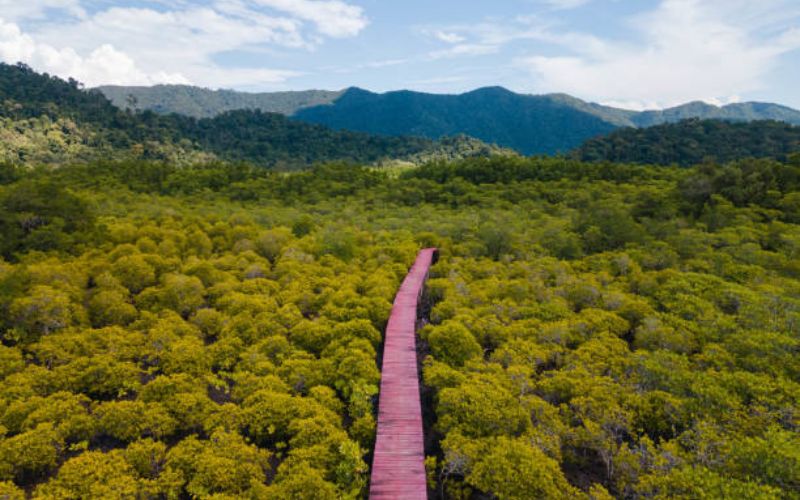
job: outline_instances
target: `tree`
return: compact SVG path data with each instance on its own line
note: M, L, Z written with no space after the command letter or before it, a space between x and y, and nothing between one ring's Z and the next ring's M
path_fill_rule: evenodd
M24 491L18 487L13 483L9 481L0 481L0 498L7 500L25 500L26 496Z
M579 492L567 482L557 462L532 445L521 440L515 440L502 437L490 442L481 456L475 458L466 479L468 483L485 492L495 495L500 499L523 499L534 498L569 499L578 497Z
M109 399L123 396L138 389L140 384L141 372L135 364L130 362L118 362L108 355L99 355L92 357L80 357L66 365L60 366L53 370L55 378L63 389L85 394L95 399Z
M169 309L181 315L184 319L188 318L198 309L205 304L205 288L199 278L176 274L165 275L162 287L150 288L141 293L137 300L156 310Z
M75 315L75 308L66 294L50 286L38 285L33 288L26 297L21 297L13 301L9 310L14 323L23 334L18 340L25 342L35 340L41 336L66 327L71 324Z
M31 430L6 439L0 442L0 479L14 479L20 483L25 483L45 477L49 472L55 468L64 448L64 441L58 434L51 423L44 423Z
M634 220L629 211L618 203L611 200L598 203L583 212L576 228L583 236L584 246L587 252L593 253L620 248L629 243L640 243L644 238L644 232L639 224Z
M0 243L0 255L11 259L15 254L32 250L46 251L67 249L72 241L71 235L80 233L87 237L94 224L94 217L86 201L70 192L61 185L51 179L23 179L0 192L0 228L4 237Z
M730 466L738 477L753 478L758 478L760 482L780 488L785 491L800 491L800 439L797 434L774 426L769 428L763 437L748 437L738 442L733 446Z
M338 498L335 486L324 480L321 472L312 468L307 464L303 462L287 466L281 466L273 484L268 488L264 490L264 498L279 500L301 500L309 498L314 498L322 500L333 500Z
M39 425L51 424L60 438L66 442L73 443L91 439L95 432L95 422L88 410L90 401L88 397L67 392L56 392L46 397L35 396L24 400L15 401L8 405L0 421L11 433L19 433L35 430Z
M254 393L244 401L244 419L248 435L253 438L256 443L267 445L287 440L291 437L290 426L291 422L300 418L308 418L316 414L329 415L326 411L312 400L265 390Z
M283 248L292 240L292 232L287 228L283 227L279 227L262 233L255 242L256 250L261 256L273 263L279 258Z
M4 378L13 373L21 371L25 368L25 363L21 351L17 348L0 345L0 378Z
M114 262L111 268L111 271L121 284L131 292L137 294L146 288L156 283L156 276L154 267L141 255L135 254L131 255L123 256Z
M253 487L266 481L266 472L269 468L269 453L245 442L238 434L217 430L212 433L208 441L201 441L192 435L167 452L166 467L181 473L184 479L184 491L190 495L202 498L218 494L237 496L247 495Z
M138 312L134 306L127 301L127 297L122 292L111 290L99 292L92 297L89 302L89 313L93 326L100 328L105 326L118 325L127 325L137 318Z
M725 498L777 499L782 497L780 490L753 482L724 477L702 466L674 468L664 475L653 475L642 478L641 484L637 489L638 493L653 498L662 499L683 497L704 499Z
M480 345L475 339L473 335L461 324L453 322L446 322L439 326L432 327L424 336L430 345L433 356L437 359L448 363L453 366L462 366L469 360L481 356L483 351Z
M167 446L161 442L147 438L131 443L124 451L125 459L133 468L139 476L145 479L156 479L163 471L165 466Z
M478 237L485 247L485 254L494 260L499 260L501 256L511 252L513 248L512 233L500 222L495 223L488 223L482 226L478 232Z
M149 493L139 479L133 467L126 461L122 452L117 449L107 453L99 451L87 451L67 461L59 470L55 478L37 488L34 493L34 498L38 499L55 498L113 498L128 497L132 498Z
M163 438L173 434L177 427L177 422L159 403L146 403L139 401L113 401L99 405L93 412L98 419L98 430L103 434L122 441L131 442L143 437Z
M488 376L469 378L458 387L441 389L438 396L437 414L439 418L437 426L444 433L458 431L464 435L477 437L503 435L518 436L531 426L530 417L514 396L504 387Z

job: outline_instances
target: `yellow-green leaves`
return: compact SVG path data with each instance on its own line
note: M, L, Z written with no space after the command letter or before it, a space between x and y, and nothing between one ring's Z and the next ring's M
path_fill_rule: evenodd
M437 413L439 417L438 428L445 433L457 431L467 436L521 435L531 424L529 415L519 403L515 395L508 389L497 383L488 375L468 379L459 386L441 390L438 395Z
M483 351L481 347L469 330L459 323L453 322L447 322L439 326L431 327L425 335L425 337L430 345L432 354L436 359L444 361L453 366L461 366L469 360L481 356Z
M534 445L524 440L512 440L505 437L485 443L485 453L475 459L466 478L467 482L481 490L496 495L499 499L520 500L531 498L572 499L578 495L578 490L567 482L556 461L546 455Z
M39 337L69 326L72 322L76 315L75 306L66 294L50 286L41 285L33 288L25 297L21 297L13 301L10 306L9 312L21 334L20 341L29 341L38 339Z
M104 498L135 497L146 492L143 483L138 480L135 469L126 461L123 454L118 449L109 453L104 453L100 451L89 451L69 460L62 466L57 477L53 480L37 488L34 493L34 498L40 499L55 498Z
M247 496L253 486L262 483L266 480L266 472L269 468L269 453L250 444L237 434L219 430L213 432L207 440L200 441L195 437L189 437L168 451L166 458L166 470L178 472L181 478L186 492L197 498L207 498L215 494L229 495L236 497Z
M51 423L43 423L32 429L6 439L0 442L0 478L13 479L23 483L32 480L41 479L57 466L59 457L64 447L64 441Z

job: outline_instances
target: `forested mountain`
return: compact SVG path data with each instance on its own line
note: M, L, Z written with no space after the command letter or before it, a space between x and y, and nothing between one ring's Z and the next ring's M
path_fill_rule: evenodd
M210 118L229 111L247 109L291 115L303 108L329 104L341 96L344 91L331 91L315 90L292 92L250 93L227 90L215 90L185 85L157 85L152 87L132 86L104 86L96 88L121 109L148 110L163 114L176 113L197 118Z
M800 126L800 111L781 105L770 103L750 102L729 104L721 107L702 102L693 102L679 106L662 110L644 111L632 116L631 121L634 126L641 127L648 127L668 123L673 123L688 119L710 119L730 121L754 121L767 120L780 121Z
M297 119L253 109L230 111L211 118L197 119L177 114L164 115L150 111L134 112L115 107L98 90L83 91L79 83L38 74L24 66L0 65L0 161L57 164L78 160L86 161L100 158L168 160L182 164L210 160L245 161L262 166L291 169L329 160L376 164L391 160L403 160L418 164L428 161L513 153L463 135L437 140L427 138L466 130L472 136L489 136L520 150L535 143L534 150L561 151L584 136L608 133L589 140L571 154L583 160L692 165L711 157L724 161L753 157L783 158L800 148L800 128L776 121L739 122L694 120L645 128L617 128L608 122L631 118L622 112L585 103L563 95L524 98L527 104L521 104L517 95L500 88L489 88L458 96L438 96L408 92L373 94L355 88L348 91L333 105L309 108L296 113ZM380 134L339 130L354 126L352 119L362 123L354 128L371 128ZM397 135L407 130L419 137ZM329 127L302 120L328 122Z
M520 96L500 87L492 87L460 95L445 96L404 91L376 94L359 89L350 89L333 104L300 110L294 115L297 119L322 124L338 129L358 130L387 135L410 134L433 138L461 133L517 150L524 154L566 152L586 138L609 132L616 127L599 118L547 97L537 96Z
M436 139L442 136L464 134L528 154L549 154L571 150L586 140L621 127L645 127L692 118L727 120L731 121L776 120L800 125L800 111L770 103L739 103L720 107L700 102L696 102L663 110L638 112L586 102L565 94L535 95L518 94L499 87L481 89L461 95L443 95L404 91L377 94L356 88L340 92L325 92L319 91L252 94L229 91L214 91L182 86L157 86L153 87L104 87L100 89L119 106L151 110L161 113L175 112L199 117L209 116L238 107L280 112L303 120L336 128L388 135L415 135Z
M800 152L800 127L776 121L732 122L716 120L700 120L692 119L673 124L665 124L642 129L628 128L618 130L606 136L589 140L574 152L574 156L585 161L603 161L666 165L673 164L688 166L700 163L709 158L724 162L745 158L762 158L767 157L785 159L790 154Z
M0 160L14 162L57 163L98 158L136 158L169 160L181 163L214 159L249 162L262 166L295 168L326 161L345 161L375 163L390 160L424 161L431 158L448 159L501 152L499 149L465 137L452 138L441 142L419 137L387 137L358 132L332 130L324 126L292 120L281 114L250 110L231 111L213 118L199 119L174 114L162 115L149 111L138 113L117 109L99 91L83 91L79 83L39 74L27 67L2 64L0 71Z

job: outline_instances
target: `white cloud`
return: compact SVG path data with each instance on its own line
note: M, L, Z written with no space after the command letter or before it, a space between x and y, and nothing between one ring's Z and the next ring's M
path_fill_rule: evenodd
M410 61L407 59L400 58L398 59L391 59L375 61L366 63L359 66L359 68L379 69L389 67L402 65L407 63Z
M17 25L5 22L0 19L0 59L6 62L23 61L29 61L33 56L36 51L36 45L32 38L22 33Z
M797 8L784 10L782 18L773 16L781 1L765 0L756 8L739 0L663 0L657 9L631 19L631 25L639 41L630 43L604 39L580 33L560 33L545 29L532 38L560 46L566 54L557 56L535 55L518 59L515 63L531 72L535 79L537 90L548 92L565 92L604 102L618 102L624 99L629 107L662 107L699 99L711 102L727 102L739 95L761 89L770 73L779 63L781 56L800 47L800 31L784 26L797 12Z
M422 35L447 43L438 33L447 33L460 38L460 42L429 52L427 59L482 56L488 54L498 54L497 67L525 76L528 81L518 87L535 92L566 92L586 99L638 108L663 107L700 99L712 103L725 103L737 100L741 96L767 87L771 76L785 55L800 48L800 1L788 0L660 0L656 7L620 21L622 28L614 27L613 35L601 36L596 32L570 31L565 24L567 16L543 13L500 19L494 18L479 23L421 28ZM534 0L560 8L573 8L588 3L592 0ZM529 54L501 57L509 53Z
M465 56L477 56L490 54L498 52L500 47L494 44L474 43L462 43L453 46L447 49L435 51L428 54L428 59L433 60Z
M451 32L439 31L435 31L434 36L438 39L446 43L454 44L463 42L467 39L465 37L456 33Z
M313 22L322 34L333 37L346 37L355 36L367 26L368 21L363 11L360 7L336 0L255 0L258 4L274 8L303 20Z
M71 48L57 48L47 44L38 43L30 36L22 32L17 25L0 20L0 60L7 63L26 62L37 70L67 77L72 77L90 86L104 83L148 85L158 83L187 83L187 79L178 73L159 72L148 74L141 70L130 57L108 44L102 44L84 58Z
M551 7L558 10L564 10L573 9L584 5L590 2L592 0L541 0L542 3L546 4Z
M418 28L421 34L447 44L446 48L433 50L425 56L424 60L434 60L461 57L471 57L492 54L499 52L505 44L515 39L521 38L518 27L510 25L502 25L485 22L473 24L449 26L445 29L437 29L429 27Z
M27 63L36 69L78 79L89 85L108 83L137 84L185 82L212 87L243 87L274 86L301 74L297 71L259 67L232 67L218 63L218 56L237 51L272 54L277 50L312 50L327 38L355 36L369 23L361 8L340 0L211 0L202 3L179 0L145 0L136 7L119 7L101 8L105 3L76 0L42 0L29 2L25 8L19 0L0 0L0 14L5 16L2 56L6 61ZM96 8L89 13L85 11L91 4Z

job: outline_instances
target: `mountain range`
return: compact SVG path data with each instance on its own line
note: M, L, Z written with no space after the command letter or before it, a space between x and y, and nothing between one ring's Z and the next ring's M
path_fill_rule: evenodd
M214 116L236 109L254 109L286 115L292 118L329 127L389 136L418 136L432 139L463 134L526 154L551 154L568 152L588 140L625 127L640 128L697 118L733 121L774 120L800 125L800 111L779 104L750 102L717 106L698 101L662 110L634 111L587 102L565 94L530 95L515 93L501 87L489 87L457 95L432 94L405 90L382 93L375 93L355 87L339 91L310 90L293 92L251 93L176 85L159 85L152 87L131 87L107 86L97 88L118 107L152 111L163 114L174 113L200 118Z
M456 96L441 96L404 91L379 95L351 88L337 97L321 92L271 94L273 109L282 107L284 114L249 108L229 110L209 118L197 118L176 113L121 109L96 89L84 90L79 82L37 73L27 66L0 64L0 163L59 165L103 159L139 159L165 161L179 165L221 160L286 170L306 167L319 163L342 161L375 165L395 164L399 161L419 164L431 161L500 155L514 156L513 150L496 146L503 143L523 152L565 152L565 157L587 161L693 165L711 158L720 161L765 157L795 161L800 147L800 127L786 123L797 112L777 106L752 104L715 108L705 105L691 105L654 114L629 112L587 103L564 95L521 96L495 86ZM628 123L679 119L698 111L722 113L726 120L691 119L647 127L632 127ZM256 99L255 95L231 93L229 105ZM132 107L140 102L134 95L126 99ZM747 121L761 116L784 119ZM491 137L492 145L475 137ZM185 95L192 95L192 88L184 87Z
M97 90L84 91L78 82L41 74L22 64L12 65L0 63L0 164L63 164L101 159L143 159L185 164L218 160L247 162L258 166L286 169L302 168L318 163L343 161L364 164L382 164L399 160L412 163L498 154L514 154L465 135L434 140L422 137L382 136L355 131L339 130L291 119L283 114L251 109L232 110L209 118L195 118L174 113L160 114L151 111L131 112L115 106Z

